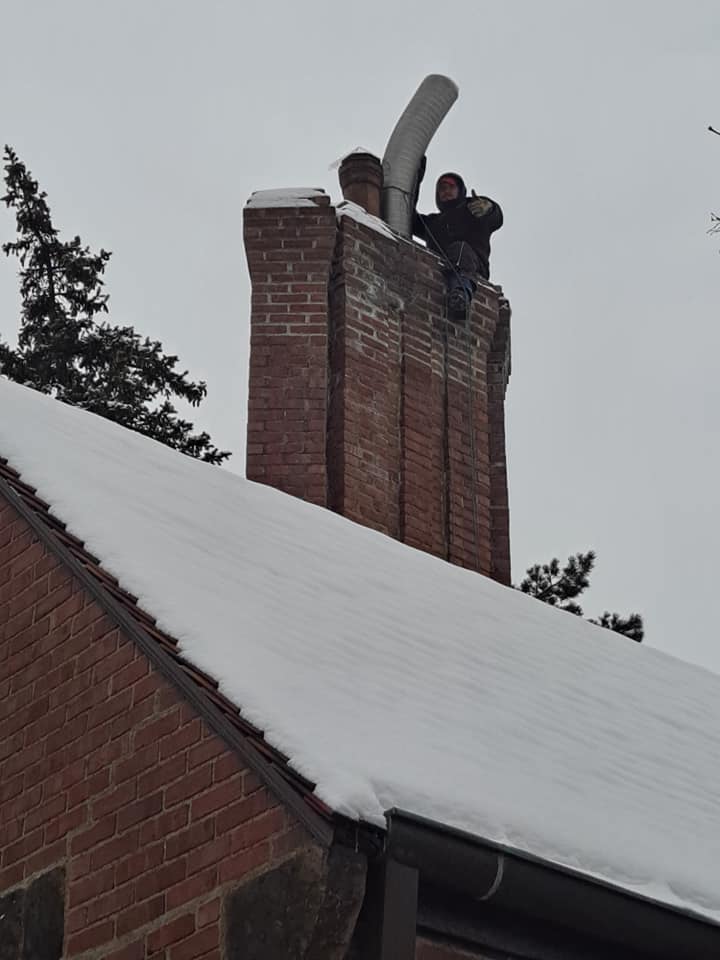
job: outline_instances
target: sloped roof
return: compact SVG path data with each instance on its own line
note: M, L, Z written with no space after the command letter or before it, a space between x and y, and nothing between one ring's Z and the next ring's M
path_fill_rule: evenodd
M316 783L316 797L342 815L382 825L384 811L397 806L670 905L720 921L720 677L560 612L472 572L455 567L310 505L220 469L191 460L125 429L0 378L0 452L117 579L178 643L183 656L215 678L222 692L301 775Z

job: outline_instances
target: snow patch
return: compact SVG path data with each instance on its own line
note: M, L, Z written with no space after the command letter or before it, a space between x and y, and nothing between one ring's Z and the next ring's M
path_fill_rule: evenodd
M391 239L397 241L397 237L383 220L369 213L357 204L351 201L343 201L336 205L336 213L339 221L344 215L362 224Z
M91 414L0 378L0 452L100 560L179 643L184 656L219 680L220 688L298 769L317 783L317 796L345 815L380 824L387 809L401 808L601 879L610 884L720 921L720 677L576 618L302 501L185 456Z
M245 205L250 208L291 207L299 207L316 206L314 198L325 197L327 196L323 190L318 188L283 188L279 189L254 191Z
M329 165L329 170L337 170L347 158L356 154L367 154L374 156L374 152L361 146L359 146L346 153Z

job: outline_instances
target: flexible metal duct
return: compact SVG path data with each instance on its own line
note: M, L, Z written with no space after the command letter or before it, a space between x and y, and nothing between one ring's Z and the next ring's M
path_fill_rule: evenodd
M452 80L442 75L429 75L423 80L395 126L387 144L382 162L384 178L384 186L382 196L382 217L394 231L405 237L411 236L413 195L420 162L435 132L458 96L458 88Z

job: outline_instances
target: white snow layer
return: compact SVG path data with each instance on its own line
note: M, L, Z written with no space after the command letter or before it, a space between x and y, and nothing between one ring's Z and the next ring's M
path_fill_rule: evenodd
M279 188L281 189L263 190L253 192L247 202L246 206L266 208L275 207L290 207L317 206L313 198L327 196L322 189L310 188Z
M284 188L280 189L257 191L253 193L247 202L246 206L252 208L286 208L317 205L313 198L327 196L322 190L310 188ZM370 214L358 205L350 201L342 201L337 204L336 210L338 219L346 215L363 224L392 239L397 239L386 223L379 218Z
M720 677L560 612L472 572L457 568L304 502L176 453L125 429L0 378L0 451L52 508L176 639L189 659L220 680L221 688L316 787L318 795L340 813L381 824L384 811L396 806L602 879L622 888L720 920Z
M338 169L347 158L354 155L359 154L374 155L372 151L361 146L357 146L353 150L348 151L336 160L331 163L328 169L332 171Z
M397 237L383 220L369 213L362 207L351 201L342 201L336 205L336 213L338 220L344 216L346 216L360 223L393 240L397 240Z

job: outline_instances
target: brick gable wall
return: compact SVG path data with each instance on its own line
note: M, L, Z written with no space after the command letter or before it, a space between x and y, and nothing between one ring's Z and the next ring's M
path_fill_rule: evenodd
M148 956L182 960L220 956L221 900L235 884L281 861L308 842L303 830L212 732L36 538L14 509L0 498L0 894L22 887L53 866L65 867L65 956L133 960Z
M341 847L326 854L224 744L48 550L14 508L0 497L0 902L11 903L49 877L63 877L64 956L89 960L213 960L281 955L338 960L345 958L365 892L364 859ZM418 940L417 960L452 960L474 954ZM0 916L0 948L6 946Z

